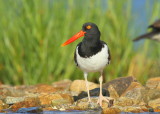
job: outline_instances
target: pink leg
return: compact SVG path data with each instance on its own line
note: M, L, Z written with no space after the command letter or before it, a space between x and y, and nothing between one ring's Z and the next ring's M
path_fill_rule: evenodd
M85 82L88 95L88 102L92 102L91 101L89 90L89 87L87 77L88 74L86 73L84 73Z
M101 75L99 79L100 85L100 91L99 98L97 102L99 105L100 103L101 108L102 106L102 102L103 100L109 102L109 100L102 95L102 88L103 76L102 77L103 72L101 72Z

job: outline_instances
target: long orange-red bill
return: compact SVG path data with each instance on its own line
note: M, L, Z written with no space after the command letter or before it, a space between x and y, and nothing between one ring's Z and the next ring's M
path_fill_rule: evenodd
M85 35L83 34L87 33L81 30L80 32L79 32L69 39L64 43L60 46L65 46L73 42L79 38L83 36Z

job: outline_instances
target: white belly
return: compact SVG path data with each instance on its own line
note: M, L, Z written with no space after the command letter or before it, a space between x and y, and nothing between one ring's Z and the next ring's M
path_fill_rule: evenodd
M78 65L80 68L81 69L85 72L101 72L104 68L109 62L108 57L109 57L108 48L106 44L102 49L101 51L94 55L90 57L86 58L80 57L80 55L78 53L78 46L76 50L77 60Z
M155 40L160 41L160 34L156 34L158 35L153 35L152 39Z

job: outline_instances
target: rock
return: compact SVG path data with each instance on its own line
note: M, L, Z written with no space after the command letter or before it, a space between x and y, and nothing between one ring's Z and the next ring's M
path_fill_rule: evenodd
M160 98L160 90L158 89L151 89L147 90L148 89L144 90L147 92L143 93L143 97L144 101L148 103L150 100L154 100Z
M56 106L52 107L51 106L47 107L45 107L44 106L43 111L56 111L57 110Z
M21 108L15 113L41 113L43 110L39 107L32 107L28 108Z
M99 103L98 105L97 102L99 97L91 97L91 103L88 102L88 98L84 98L79 100L76 102L76 106L79 107L79 110L93 109L99 109L100 107ZM102 108L107 108L111 105L113 104L110 104L114 101L113 100L112 98L109 103L105 101L102 102ZM107 98L109 98L108 96Z
M149 109L148 107L148 112L154 112L154 109L150 107Z
M155 88L160 89L159 85L160 87L160 77L155 77L157 78L152 78L147 81L146 83L146 87L150 88L151 89L157 89Z
M137 82L137 81L134 77L130 76L128 77L124 77L118 78L103 84L103 88L105 89L109 89L108 88L111 84L113 87L117 92L120 97L122 93L129 87L132 82Z
M44 84L40 84L30 87L30 89L28 89L28 92L35 93L49 93L47 94L51 93L54 93L60 90L61 89L58 89L50 85Z
M17 97L21 97L26 95L26 91L25 90L17 89L13 87L4 87L0 89L0 91L1 95L6 96Z
M3 100L5 103L10 105L15 103L24 101L26 98L33 98L38 97L39 94L27 93L26 92L27 96L19 97L15 97L7 96L3 98L0 99L4 99Z
M125 96L127 92L133 89L138 88L142 88L142 85L138 82L132 82L129 87L125 90L121 96Z
M147 109L146 105L140 105L139 107L141 108L143 112L149 112L148 107Z
M84 80L76 80L72 82L70 86L70 91L73 91L79 93L83 91L86 91L86 85ZM99 85L92 82L88 82L89 88L89 90L91 90L95 88L98 88L99 86Z
M159 83L156 89L160 89L160 83Z
M122 111L118 108L114 108L110 107L112 108L104 108L102 113L105 114L118 114Z
M87 92L83 91L77 96L74 96L74 101L76 101L83 98L88 97L88 96ZM97 88L90 90L90 96L99 96L100 90L100 88ZM103 96L108 96L109 98L110 95L108 91L109 90L102 89L102 92Z
M52 106L57 106L58 105L72 103L65 99L59 99L57 100L52 100L51 103Z
M69 88L72 82L71 80L63 80L61 81L60 81L52 83L52 85L53 87L58 88L64 90L69 90Z
M7 96L4 100L5 103L8 104L14 104L15 103L24 101L26 97L13 97Z
M98 97L91 97L91 103L88 102L88 98L84 98L79 100L76 102L76 106L79 107L80 110L84 110L97 109L101 108L100 109L102 108L97 104ZM107 105L108 107L108 104Z
M122 106L126 106L139 105L145 105L149 102L152 103L151 100L154 100L160 98L160 90L154 89L148 89L143 87L141 88L135 88L129 91L127 91L124 95L123 93L123 97L118 98L120 99L115 100L114 105ZM156 101L155 104L156 106Z
M160 90L156 89L150 89L143 87L139 87L141 88L136 88L129 90L125 92L123 92L125 93L121 96L133 99L135 99L135 101L139 101L142 101L140 102L139 103L141 103L143 102L148 103L148 101L156 99L160 97ZM139 104L137 103L139 102L136 103Z
M136 98L125 97L121 97L117 99L115 99L114 104L114 106L123 106L123 107L128 106L139 105L144 106L147 104L142 100L144 99L139 99L142 97Z
M160 112L160 107L155 109L154 108L154 112Z
M73 97L72 96L68 94L55 93L53 94L43 94L39 96L41 106L42 105L53 105L54 106L67 103L72 103L73 101Z
M139 104L140 102L144 102L144 95L148 94L146 93L148 92L144 89L146 88L141 87L143 88L135 88L129 91L127 91L124 95L123 93L123 97L129 98L135 100L133 101L138 101L138 102L134 104Z
M113 99L119 98L119 96L117 92L111 84L108 88L109 93L111 98L115 98Z
M148 105L156 109L157 108L159 107L160 109L160 96L158 99L152 100L148 102Z
M26 98L24 101L16 103L11 106L11 108L13 111L17 111L18 109L23 108L35 107L39 107L40 106L40 102L38 98Z
M120 97L120 98L115 100L114 102L114 106L120 106L125 107L126 106L130 106L134 105L134 99L129 98L125 97Z
M5 104L1 99L0 101L0 111L4 109L10 108L9 107L9 105Z
M119 108L121 111L122 112L129 112L136 113L140 113L145 112L140 108L142 107L136 106L127 106L123 107L119 107Z

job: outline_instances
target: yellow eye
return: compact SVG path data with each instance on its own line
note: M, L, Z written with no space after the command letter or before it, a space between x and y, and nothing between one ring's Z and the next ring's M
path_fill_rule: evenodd
M85 27L88 29L90 29L93 28L89 25Z

